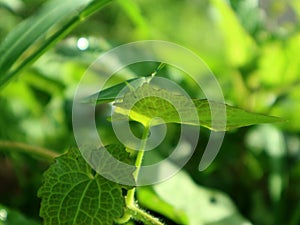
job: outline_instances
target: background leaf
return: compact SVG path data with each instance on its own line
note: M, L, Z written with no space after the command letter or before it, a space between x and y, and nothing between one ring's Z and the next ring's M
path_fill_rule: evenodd
M41 224L37 222L27 218L17 211L10 209L0 204L0 225L36 225Z
M123 212L124 200L122 196L122 191L119 185L107 180L94 172L82 157L79 151L75 149L70 149L68 153L61 156L57 159L56 163L51 166L45 173L43 186L39 190L38 194L42 199L40 214L44 219L44 225L61 224L70 224L103 225L112 224L114 219L122 216Z
M11 32L9 34L0 45L0 53L1 57L0 60L0 87L5 83L14 75L28 63L33 61L45 51L50 46L70 31L72 27L78 23L96 8L98 9L111 0L102 0L90 5L89 4L94 2L91 0L69 0L61 2L62 1L53 0L46 4L39 13L24 21ZM8 72L11 68L22 55L24 56L19 64L15 66L15 70L10 73ZM39 39L42 42L33 47ZM24 55L24 54L31 47L31 51ZM56 30L52 29L59 24L59 26ZM44 37L44 41L40 39Z
M248 222L239 213L230 198L225 194L219 191L207 188L205 188L195 184L186 172L181 171L170 179L162 183L155 185L152 187L138 187L138 198L142 205L169 218L173 220L178 224L195 225L213 225L222 224L239 225ZM184 190L183 192L179 192L176 190Z
M223 39L224 39L226 51L226 55L225 59L230 63L237 66L243 65L255 55L256 45L252 38L245 30L241 25L238 19L233 10L228 2L216 0L209 0L214 8L215 12L219 18L216 20L216 24L219 28L221 30ZM230 32L227 31L230 30Z

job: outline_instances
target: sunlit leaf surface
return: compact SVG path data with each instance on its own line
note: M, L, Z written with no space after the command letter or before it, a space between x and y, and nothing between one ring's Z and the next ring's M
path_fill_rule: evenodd
M121 103L114 103L117 107L115 110L116 113L122 115L129 115L130 119L140 122L146 125L150 123L154 126L163 123L180 123L192 125L200 125L216 131L225 130L262 123L270 123L283 121L280 118L269 116L248 112L238 108L223 104L202 99L195 99L191 100L185 96L162 89L155 88L146 82L144 85L133 92L129 91L125 96ZM189 116L193 111L197 111L198 117L189 117ZM127 119L124 117L120 116L116 116L117 119ZM211 117L211 112L213 112L215 116ZM225 112L223 112L226 108L226 115L224 118ZM212 122L212 118L214 118L215 122Z

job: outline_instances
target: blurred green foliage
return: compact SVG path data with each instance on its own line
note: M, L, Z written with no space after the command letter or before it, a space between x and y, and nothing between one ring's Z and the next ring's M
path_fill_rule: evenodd
M148 39L168 40L182 45L196 52L208 65L216 76L222 88L226 101L230 104L253 111L284 117L288 122L278 125L264 125L238 129L227 133L219 155L210 167L203 172L198 172L198 165L209 134L208 130L202 129L201 141L193 157L185 168L191 178L199 185L220 190L230 197L243 217L255 224L283 224L296 225L300 223L300 130L300 91L300 59L298 55L300 51L300 4L298 0L273 1L269 0L202 0L163 0L159 1L143 0L116 0L77 27L74 31L49 50L31 66L24 70L0 92L0 139L26 143L51 149L59 153L64 152L68 147L76 145L72 132L71 114L73 94L82 75L92 61L103 52L115 46L132 41ZM49 163L38 157L16 152L13 148L7 149L0 145L0 203L16 210L38 221L39 201L35 195L41 183L41 175ZM0 0L0 42L20 22L34 13L45 1ZM160 75L173 79L183 87L196 95L199 91L195 90L186 76L170 68L161 71ZM101 132L113 140L111 128L106 120L110 107L104 105L97 108L97 119L102 128ZM161 155L169 154L164 150L176 143L176 126L173 125L161 148ZM139 75L148 75L155 67L151 64L129 68L129 72ZM87 49L80 51L78 39L82 37L86 38L89 44ZM182 190L176 190L178 195L184 194ZM145 202L140 198L142 205L150 205ZM202 200L195 197L194 202ZM169 216L161 212L162 216Z

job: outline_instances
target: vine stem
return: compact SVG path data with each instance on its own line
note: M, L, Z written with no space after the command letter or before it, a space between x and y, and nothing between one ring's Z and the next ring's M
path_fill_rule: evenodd
M60 154L48 149L36 146L32 146L25 143L15 142L8 141L4 141L0 140L0 149L8 149L12 148L18 151L23 152L29 154L33 154L38 155L42 157L47 160L52 160L60 155Z
M159 221L160 220L156 218L151 215L138 207L135 202L135 194L136 188L131 188L133 189L128 190L125 200L126 207L125 210L124 216L116 221L116 222L120 223L124 223L128 221L131 217L136 220L139 221L143 222L144 224L155 225L164 225L163 223ZM133 176L136 182L138 179L139 173L142 163L144 155L145 148L147 143L147 139L150 133L150 126L146 124L142 137L141 144L139 150L137 154L136 162L135 163L136 169L133 175Z
M147 140L147 138L150 132L150 126L145 126L145 128L142 136L141 145L137 154L136 162L135 163L136 169L133 175L133 176L136 182L137 181L141 165L143 160L144 152L146 146ZM126 201L126 206L135 206L135 203L134 196L136 188L133 188L127 192Z
M135 206L131 208L128 207L124 210L132 216L132 218L138 221L140 221L147 225L163 225L165 224L158 220L160 219L154 217L148 213L141 209Z

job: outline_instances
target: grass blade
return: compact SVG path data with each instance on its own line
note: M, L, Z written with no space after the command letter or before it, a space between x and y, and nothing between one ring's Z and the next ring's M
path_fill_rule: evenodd
M85 0L68 0L64 1L54 0L44 6L39 13L29 18L23 22L7 36L0 46L0 72L1 70L0 79L0 87L5 84L14 76L28 65L33 62L54 44L68 34L73 28L87 17L101 8L112 0L103 0L99 1Z

